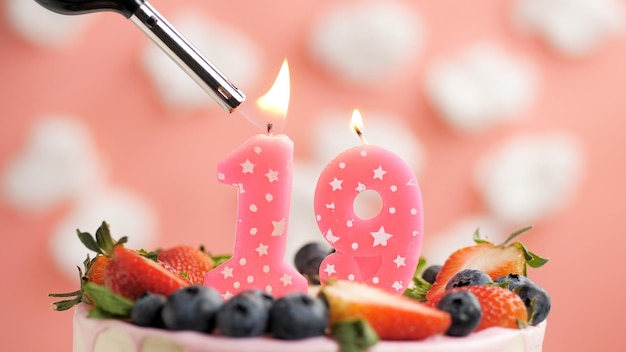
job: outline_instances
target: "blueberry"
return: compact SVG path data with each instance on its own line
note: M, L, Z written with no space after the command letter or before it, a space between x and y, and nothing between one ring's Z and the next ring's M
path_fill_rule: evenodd
M447 290L458 287L471 286L476 286L485 285L489 283L493 282L490 276L484 272L480 270L472 269L464 269L455 274L448 282L446 285L445 290Z
M332 249L324 243L312 242L305 245L299 249L295 256L294 261L297 270L304 276L305 276L310 284L316 285L320 285L319 276L319 270L322 260L332 252Z
M132 308L130 318L132 323L139 326L148 327L155 327L160 328L164 327L161 315L162 308L164 307L167 298L163 295L158 294L146 293L137 299Z
M517 274L508 274L493 281L498 284L498 286L511 290L520 285L528 283L532 283L532 281L527 277L523 275Z
M436 277L441 269L442 265L432 265L428 267L427 267L422 274L422 278L429 283L432 284L435 282Z
M322 299L314 297L302 292L293 292L282 297L276 300L270 311L270 330L277 339L292 340L324 335L327 326L329 322L329 314L327 305Z
M447 312L450 314L452 321L450 326L446 332L446 335L460 337L470 334L479 324L482 316L480 304L478 300L474 294L468 291L455 291L447 294L440 300L437 306L438 308Z
M521 284L512 289L523 301L527 309L529 318L529 323L532 325L537 325L546 319L551 309L551 301L549 296L545 290L533 282L529 281Z
M215 316L222 303L222 299L220 295L215 289L198 285L193 285L181 289L171 294L167 299L162 311L162 318L166 328L173 330L189 330L209 333L215 328Z
M269 315L269 311L272 305L273 297L260 290L246 290L233 297L228 301L223 304L217 313L216 320L216 326L224 336L235 337L249 337L263 335L267 330Z

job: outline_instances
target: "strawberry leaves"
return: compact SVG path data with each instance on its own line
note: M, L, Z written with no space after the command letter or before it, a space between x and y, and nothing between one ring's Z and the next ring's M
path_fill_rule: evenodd
M90 296L96 306L90 310L88 316L92 318L98 318L105 319L109 318L120 319L125 319L129 318L134 303L133 301L115 293L103 286L91 283L87 283L84 287L84 291Z
M539 268L546 264L549 259L541 257L527 249L521 242L516 242L509 244L516 247L523 252L526 264L533 268ZM532 229L532 226L526 226L511 233L503 243L498 246L503 247L506 247L509 243L522 234ZM473 234L473 240L478 244L485 243L490 244L490 242L481 238L480 233L478 227Z
M379 337L376 332L366 320L360 318L346 320L335 323L331 326L330 335L340 346L341 352L357 352L364 351L375 345L379 341Z

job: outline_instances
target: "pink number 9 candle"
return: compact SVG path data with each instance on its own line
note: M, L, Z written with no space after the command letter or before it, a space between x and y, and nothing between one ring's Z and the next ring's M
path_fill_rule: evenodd
M349 149L340 154L327 165L319 177L314 196L314 207L318 225L325 239L336 251L324 259L320 267L320 278L323 283L331 278L359 281L375 286L396 294L402 294L411 281L418 262L422 244L423 218L421 193L417 180L409 166L397 155L380 147L367 145L357 125L360 119L360 115L356 109L353 115L353 127L365 144ZM360 194L366 190L376 192L382 201L382 207L378 214L370 218L359 217L355 211L355 202Z
M270 123L266 134L260 134L252 137L218 163L217 169L219 182L230 185L235 185L238 189L237 218L235 244L232 258L207 274L203 285L214 287L227 299L246 289L262 289L278 297L293 291L307 291L307 281L296 269L286 263L285 254L292 185L293 143L286 135L273 135Z

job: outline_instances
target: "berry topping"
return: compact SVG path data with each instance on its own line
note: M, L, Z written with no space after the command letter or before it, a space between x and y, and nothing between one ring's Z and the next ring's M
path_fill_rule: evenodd
M134 324L139 326L150 327L163 328L164 326L161 315L162 310L165 304L167 298L165 296L158 294L146 293L137 299L134 304L130 314L130 321Z
M162 317L165 327L172 330L189 330L209 333L212 332L215 326L215 317L217 312L223 303L221 296L215 289L203 286L195 285L183 288L171 294L167 299L162 311Z
M233 297L222 305L217 313L216 320L216 326L222 335L232 337L248 337L259 336L263 334L267 331L269 312L273 300L271 296L260 290L246 290Z
M448 257L431 288L426 295L426 299L430 300L441 295L444 291L449 280L456 274L464 269L477 269L485 272L493 279L510 274L517 274L526 275L526 265L537 268L545 264L547 260L536 255L529 251L520 242L508 243L531 227L527 227L513 233L509 237L503 244L497 245L481 239L478 230L474 233L474 239L477 244L457 250Z
M311 242L300 248L296 254L294 259L294 263L298 272L305 276L311 285L320 285L319 271L320 265L323 259L327 257L333 250L326 243Z
M520 297L524 303L528 311L529 320L528 320L531 325L537 325L546 319L551 309L551 301L549 296L545 290L531 281L529 282L523 283L513 288L512 291Z
M157 256L157 261L166 267L189 281L192 285L200 285L204 282L204 278L207 272L215 267L215 263L209 255L200 248L186 245L180 245L160 251Z
M409 298L395 295L377 288L362 283L340 280L328 282L321 290L321 294L328 303L329 307L331 324L343 321L361 318L365 319L383 340L420 340L435 335L444 333L450 325L451 321L450 314Z
M293 292L278 299L272 306L270 312L270 330L277 339L291 340L300 339L324 335L329 322L329 315L328 308L323 300L301 292Z
M450 279L446 285L445 289L446 291L457 287L486 285L487 284L493 282L492 278L487 274L481 270L471 269L463 269L457 273Z
M135 300L146 292L162 294L167 296L179 289L189 285L189 283L180 277L174 274L155 262L142 256L135 251L120 246L116 246L112 258L107 265L105 269L105 277L104 282L105 286L114 292L130 299Z
M452 321L451 325L446 331L446 335L460 337L470 334L479 324L482 316L480 304L478 300L474 294L468 291L456 291L454 292L450 292L444 295L437 305L438 308L447 312L450 314Z
M499 327L516 329L526 327L528 315L525 305L518 295L506 289L500 287L488 285L489 286L466 286L453 289L444 294L429 301L433 306L437 306L442 297L450 293L460 291L467 291L472 293L477 298L481 308L481 317L480 322L474 331L479 331L491 327Z
M497 278L494 281L498 286L512 290L519 285L533 282L529 278L523 275L517 274L508 274L508 275Z
M431 265L426 268L422 274L422 279L431 284L434 283L435 280L440 271L442 266L440 265Z

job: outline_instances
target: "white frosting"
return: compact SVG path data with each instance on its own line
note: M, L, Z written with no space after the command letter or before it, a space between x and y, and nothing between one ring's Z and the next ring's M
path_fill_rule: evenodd
M332 339L321 337L293 341L284 341L265 337L251 338L229 338L190 332L174 332L149 328L142 328L117 320L99 320L87 318L88 305L80 305L75 309L74 322L74 352L106 352L113 351L136 352L247 352L252 351L291 352L295 351L304 352L339 352L338 346ZM539 325L521 330L498 328L490 328L462 338L443 336L435 336L422 341L408 341L404 342L388 341L381 341L367 351L374 352L452 352L456 351L473 352L541 352L547 322L543 322Z

